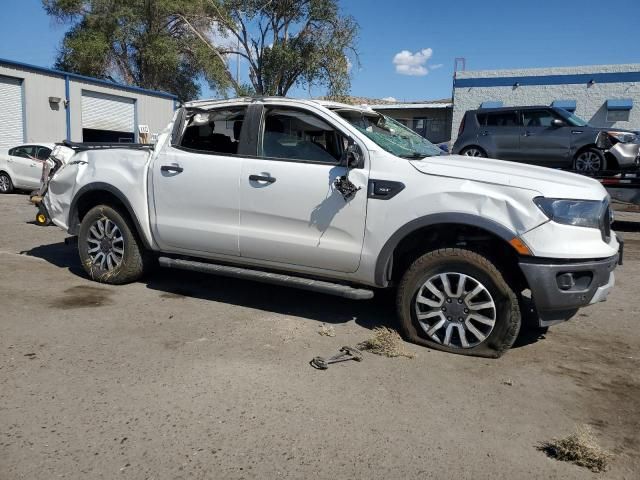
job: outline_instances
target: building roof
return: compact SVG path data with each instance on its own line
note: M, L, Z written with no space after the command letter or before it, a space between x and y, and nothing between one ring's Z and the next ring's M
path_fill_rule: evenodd
M38 66L0 58L0 66L6 66L20 69L33 71L44 74L73 79L89 83L93 83L99 85L137 93L146 95L159 97L173 100L177 100L178 96L165 92L157 91L146 89L140 87L127 85L102 79L87 76Z

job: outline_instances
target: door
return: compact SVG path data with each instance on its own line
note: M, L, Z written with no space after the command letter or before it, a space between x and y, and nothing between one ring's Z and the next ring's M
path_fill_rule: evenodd
M131 143L135 141L135 101L129 98L82 90L82 120L83 142Z
M154 160L152 167L153 200L152 221L155 237L162 250L201 254L239 255L238 239L239 217L239 181L242 165L240 136L247 106L228 108L221 108L205 112L195 111L186 113L184 134L177 132L173 145L165 147Z
M22 79L0 76L0 149L7 149L25 142L24 127L23 96L22 91Z
M265 261L344 272L354 272L358 269L363 242L366 215L368 174L365 168L352 169L348 177L360 190L348 201L333 185L337 178L347 174L347 169L339 163L347 144L346 136L330 124L330 120L307 110L267 105L264 110L257 147L258 158L244 158L241 178L240 219L240 252L242 256Z
M520 125L517 111L509 110L511 111L499 111L483 113L478 113L478 121L480 125L478 137L478 143L488 154L491 157L499 159L516 161L520 160Z
M523 125L520 143L521 153L524 162L549 167L566 167L570 160L570 151L571 129L562 118L549 109L542 109L538 110L522 110ZM553 120L560 120L565 126L553 126Z
M14 182L16 187L23 188L36 188L40 185L41 170L42 164L37 159L37 147L32 145L26 145L17 147L11 150L8 161L14 176Z

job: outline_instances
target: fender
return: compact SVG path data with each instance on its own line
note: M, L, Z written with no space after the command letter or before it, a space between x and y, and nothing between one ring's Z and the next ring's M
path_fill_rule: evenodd
M379 253L376 263L374 275L375 284L385 288L388 285L389 279L387 275L396 248L403 239L412 233L422 228L434 225L443 224L453 224L469 226L480 228L499 237L507 242L518 236L516 232L493 220L467 213L451 212L449 213L440 213L429 215L412 220L397 230L387 241Z
M77 235L79 229L78 206L78 200L88 193L102 191L110 193L120 201L125 208L129 216L133 222L137 233L145 248L151 249L151 246L143 233L140 222L128 199L119 189L107 183L101 182L95 182L83 186L75 195L70 205L68 222L69 228L69 233Z

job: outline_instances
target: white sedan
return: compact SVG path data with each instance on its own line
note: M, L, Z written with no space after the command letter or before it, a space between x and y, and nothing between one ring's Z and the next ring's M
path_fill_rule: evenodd
M6 152L0 153L0 194L10 193L15 189L24 189L26 190L39 188L42 174L42 167L43 163L49 156L54 147L54 143L34 143L32 144L24 144L10 149Z

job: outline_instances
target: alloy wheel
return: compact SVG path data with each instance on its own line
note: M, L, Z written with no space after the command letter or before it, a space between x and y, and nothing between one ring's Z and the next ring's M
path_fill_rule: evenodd
M98 266L104 270L111 271L118 267L123 261L125 245L123 236L117 225L112 221L105 217L99 219L90 227L87 238L88 249L87 252L91 261L92 265Z
M579 171L588 172L599 172L602 168L602 160L600 156L594 152L590 151L587 151L580 154L576 159L575 169Z
M470 148L466 150L465 149L464 154L465 156L476 157L484 157L484 155L482 151L476 148Z
M488 289L478 280L465 274L453 272L448 272L435 275L425 281L418 291L415 300L414 309L416 317L421 327L430 339L447 347L465 349L474 347L485 341L493 330L497 319L497 312L494 300Z
M1 192L5 193L9 191L10 187L10 181L9 177L3 174L1 175L0 176L0 192Z

